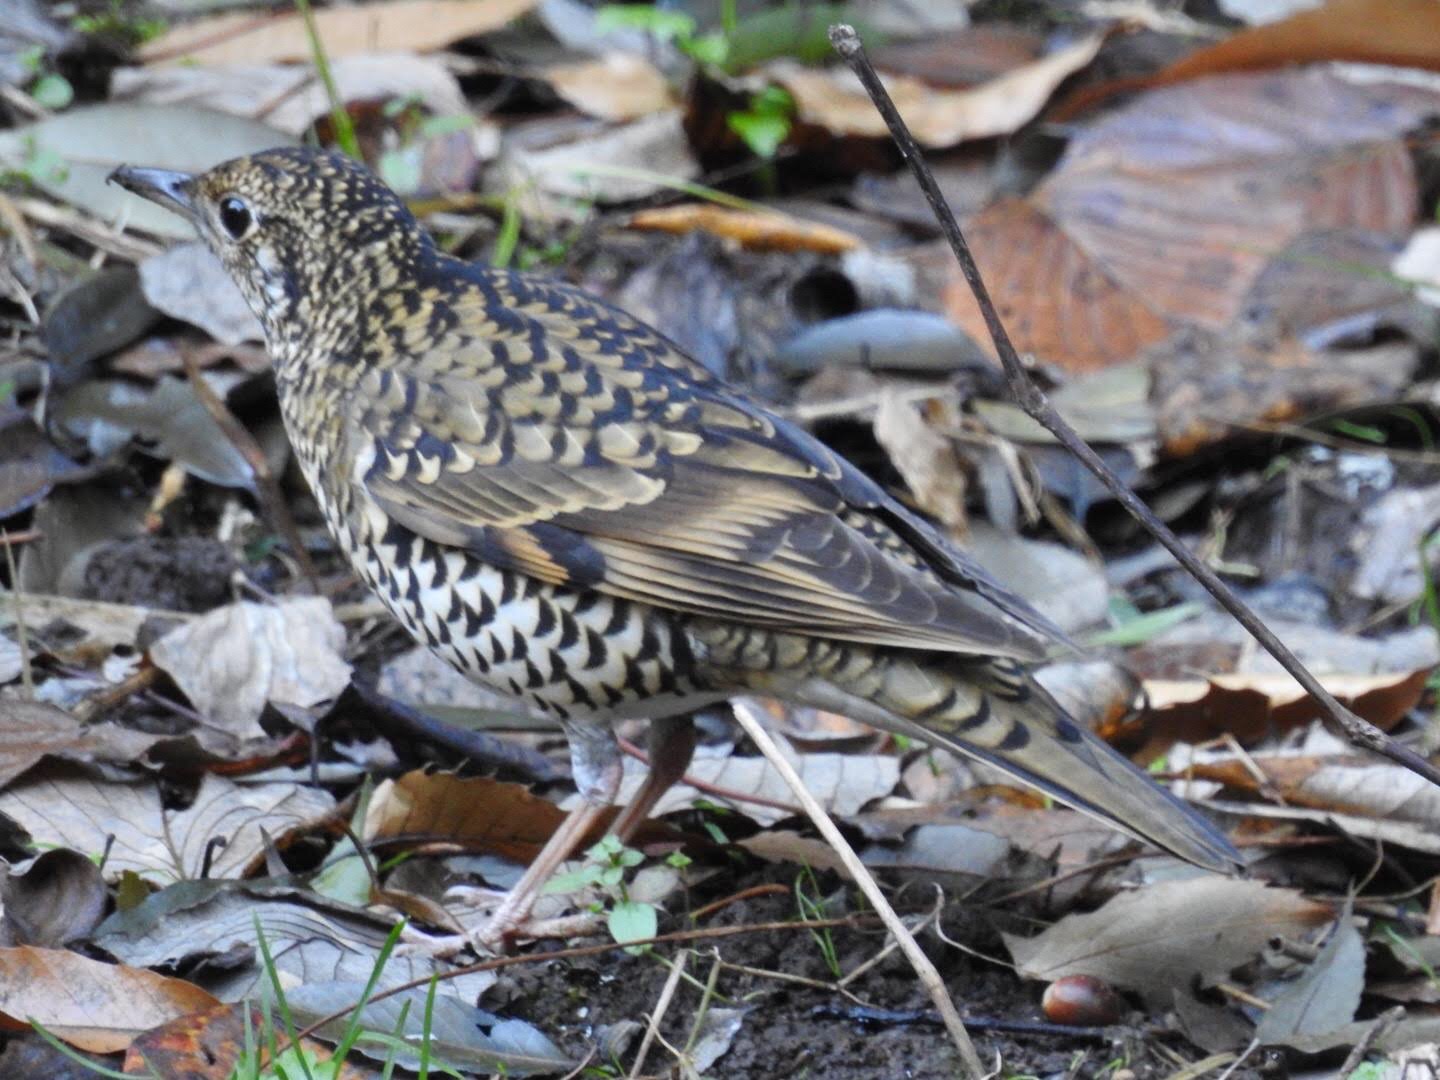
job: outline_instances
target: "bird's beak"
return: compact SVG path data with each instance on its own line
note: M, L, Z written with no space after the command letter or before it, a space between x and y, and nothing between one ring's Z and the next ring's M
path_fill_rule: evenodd
M108 180L116 183L131 192L193 221L198 216L193 196L195 178L190 174L160 169L120 166L109 175Z

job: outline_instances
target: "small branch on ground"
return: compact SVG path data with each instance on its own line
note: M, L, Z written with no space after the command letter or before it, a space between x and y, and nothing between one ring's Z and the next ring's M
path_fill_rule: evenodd
M1440 786L1440 769L1353 713L1328 692L1282 641L1163 523L1054 410L1048 399L1026 371L993 304L968 245L912 135L874 69L854 28L840 23L829 29L830 42L862 83L916 179L953 252L977 302L1003 368L1007 386L1017 404L1048 431L1106 486L1127 511L1262 645L1336 723L1353 745L1382 755Z
M835 853L896 940L933 1002L959 1054L962 1073L972 1080L981 1080L986 1071L938 972L889 903L882 890L831 819L810 792L796 770L781 752L746 701L737 699L732 705L737 721L785 781L819 832Z

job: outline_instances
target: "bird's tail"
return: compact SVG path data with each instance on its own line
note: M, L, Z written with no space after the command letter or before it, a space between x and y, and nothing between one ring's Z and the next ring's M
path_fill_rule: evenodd
M742 663L744 683L757 692L814 705L987 762L1064 803L1195 864L1221 873L1232 873L1242 864L1237 851L1215 826L1065 714L1061 706L1014 661L885 649L786 635L770 635L775 644L764 665Z

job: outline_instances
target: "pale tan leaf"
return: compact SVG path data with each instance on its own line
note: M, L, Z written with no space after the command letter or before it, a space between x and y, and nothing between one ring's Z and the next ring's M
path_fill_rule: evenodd
M954 532L962 535L966 529L966 477L951 439L933 428L910 400L893 389L885 389L882 393L873 423L875 437L923 510Z
M1092 974L1116 987L1138 991L1154 1003L1169 1004L1172 988L1197 978L1209 982L1224 978L1232 969L1255 958L1269 940L1277 935L1294 938L1333 917L1329 907L1306 899L1297 890L1270 888L1259 882L1210 876L1161 883L1115 897L1095 912L1066 916L1033 939L1005 934L1005 942L1024 977L1050 981L1069 974Z
M971 90L940 89L904 75L881 76L883 82L921 145L933 148L953 146L963 141L1011 134L1035 117L1064 79L1089 64L1098 51L1104 35L1093 35L1041 58L1022 65ZM793 96L801 122L821 126L835 135L888 137L886 126L854 75L840 67L821 69L805 67L789 59L766 65L765 75L784 86Z
M666 77L644 57L629 53L611 52L599 58L550 66L541 74L553 89L570 104L588 115L615 122L629 121L671 108L675 104L673 92Z
M461 39L495 30L535 7L537 0L390 0L382 3L317 9L315 16L318 32L329 57L336 58L382 50L393 52L423 52L441 48ZM311 49L302 15L292 9L271 17L248 12L221 15L177 25L144 46L139 53L147 63L180 64L259 64L268 62L309 60Z
M304 133L317 118L326 115L331 108L327 92L310 64L264 64L253 61L233 64L118 68L111 76L111 100L167 105L188 104L257 120L295 137ZM438 116L463 115L468 111L456 77L436 58L388 52L339 57L332 62L331 71L339 99L345 102L411 100Z
M268 604L241 601L213 611L165 635L151 647L151 660L170 675L202 715L238 738L258 738L264 734L258 720L267 702L305 708L337 696L349 682L350 667L339 655L345 644L344 629L334 616L329 601L322 597L299 597Z
M164 809L156 785L104 782L72 770L55 768L22 780L0 795L0 811L17 821L39 845L67 847L94 857L109 849L104 869L111 878L128 869L152 881L166 882L199 878L208 865L209 877L240 876L263 857L266 833L273 841L316 824L334 810L334 798L325 790L289 783L241 784L207 773L192 804L181 812ZM216 837L226 841L223 847L211 845Z
M793 794L773 766L761 756L744 757L729 755L718 757L696 756L686 774L722 790L762 798L785 808L739 800L729 800L715 791L702 792L682 782L665 794L652 812L654 817L693 805L697 799L735 807L736 811L765 826L795 813ZM854 815L868 802L892 793L899 778L899 759L892 755L858 755L827 753L795 754L782 743L809 790L831 814L842 818ZM642 765L627 758L619 800L623 805L639 786L647 769ZM561 805L568 807L576 801L577 795Z

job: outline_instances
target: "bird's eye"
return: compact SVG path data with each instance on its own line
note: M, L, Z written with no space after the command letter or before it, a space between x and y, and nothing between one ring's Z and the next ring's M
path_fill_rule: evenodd
M250 231L254 220L251 211L243 199L235 196L227 196L220 201L218 210L220 225L233 240L240 240Z

